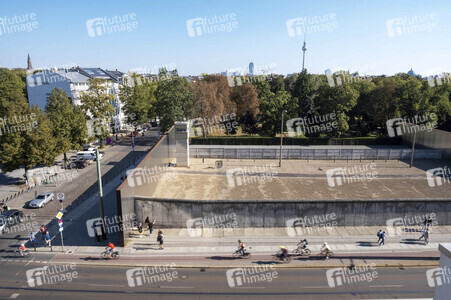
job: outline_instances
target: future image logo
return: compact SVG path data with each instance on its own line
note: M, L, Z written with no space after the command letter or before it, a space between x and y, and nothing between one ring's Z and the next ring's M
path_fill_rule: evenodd
M230 32L238 28L238 23L236 19L236 13L229 13L224 15L209 17L206 16L202 18L200 17L187 20L186 25L189 37L194 37L201 36L205 34L209 34L221 32Z
M347 284L354 284L358 282L372 282L373 280L378 278L378 272L374 270L376 270L376 264L372 263L368 265L357 266L353 269L345 267L343 268L336 268L327 270L326 273L327 280L329 287L333 288Z
M389 37L393 37L400 36L407 34L422 32L430 32L438 28L438 23L436 20L436 14L432 13L428 14L406 17L400 17L387 20L386 23L387 30Z
M101 17L90 19L86 21L86 25L89 37L96 37L105 34L120 32L129 32L137 28L138 28L138 23L136 20L136 13L132 13L119 16L116 15L111 17Z
M426 174L429 187L434 187L443 185L445 183L450 183L451 173L450 167L449 169L448 166L443 166L445 167L440 167L432 169L427 170Z
M450 285L451 283L451 269L447 266L443 267L441 267L433 269L430 269L426 271L426 275L428 284L430 287L433 287L445 285Z

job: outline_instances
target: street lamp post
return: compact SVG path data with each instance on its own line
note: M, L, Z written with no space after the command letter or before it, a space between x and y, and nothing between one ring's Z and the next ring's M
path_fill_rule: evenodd
M106 233L105 224L104 213L103 200L103 196L102 181L100 165L99 152L98 148L96 148L96 158L97 172L98 178L99 198L99 203L100 213L102 232L102 236L105 241L106 238Z
M280 144L280 148L279 163L279 167L283 166L282 165L282 155L283 139L283 130L284 118L284 114L288 111L284 110L282 111L281 126L281 131Z

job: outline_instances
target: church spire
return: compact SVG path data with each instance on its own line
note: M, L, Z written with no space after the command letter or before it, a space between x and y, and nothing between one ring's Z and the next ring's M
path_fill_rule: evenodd
M27 68L29 70L31 70L33 68L32 65L31 59L29 54L28 53Z

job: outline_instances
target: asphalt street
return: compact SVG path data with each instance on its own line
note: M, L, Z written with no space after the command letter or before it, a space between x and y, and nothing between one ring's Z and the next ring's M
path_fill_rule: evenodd
M250 275L231 277L227 278L227 270L219 269L173 269L169 266L165 269L150 269L149 274L153 274L149 280L136 281L133 277L127 276L128 267L114 267L108 266L100 267L82 266L78 265L72 269L68 269L72 275L72 281L56 281L52 284L47 284L45 280L41 286L37 281L27 282L27 271L42 266L35 264L8 263L1 265L0 282L0 298L33 299L140 299L144 297L157 299L245 299L257 299L262 298L275 299L298 299L302 297L309 299L362 299L429 298L433 297L433 289L427 285L426 268L397 268L358 270L359 280L354 280L352 284L348 283L348 279L342 279L341 283L334 281L335 287L330 287L325 269L283 269L264 267L253 270L259 279ZM65 270L54 274L63 274L66 270L60 265L58 270ZM251 274L251 270L247 270L247 274ZM35 284L33 288L28 284Z

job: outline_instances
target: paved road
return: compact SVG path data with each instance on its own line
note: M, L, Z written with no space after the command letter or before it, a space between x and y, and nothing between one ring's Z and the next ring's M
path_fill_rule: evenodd
M41 224L48 225L49 221L55 218L57 211L61 208L61 204L56 200L39 209L28 209L26 203L33 198L34 194L31 192L23 195L15 199L7 204L12 208L16 208L22 210L25 216L24 222L11 228L9 233L0 234L0 253L5 253L7 254L23 242L28 240L30 230L37 231ZM98 201L96 197L92 197L86 200L63 218L65 230L65 239L67 246L76 244L81 245L92 244L92 240L89 236L86 229L86 220L92 218L99 217ZM55 192L59 191L65 193L65 205L72 202L84 191L97 181L97 175L95 165L78 171L78 175L75 179L56 185L58 186L43 185L38 188L38 192ZM102 173L104 174L125 157L131 150L129 142L125 141L122 143L105 150L105 158L101 161ZM116 197L114 191L120 183L119 177L111 182L103 182L104 188L104 192L105 216L112 216L117 214L116 203ZM155 139L141 139L137 140L135 150L140 151L148 150L150 145L155 142ZM59 246L61 242L56 224L52 226L47 226L52 236L56 236L52 243ZM42 247L41 236L38 234L38 240ZM117 240L117 234L112 236Z
M251 278L247 276L234 275L230 277L230 283L236 287L230 287L226 274L227 270L215 269L202 270L198 269L171 269L169 265L166 269L148 270L159 276L151 278L153 283L145 282L140 286L130 287L130 284L139 285L139 281L133 277L127 278L126 271L130 268L120 267L101 267L77 266L67 271L78 273L77 278L70 282L62 281L57 284L45 284L33 287L28 286L26 271L35 268L43 266L38 264L2 264L0 276L0 298L33 299L141 299L145 298L162 299L231 299L259 299L263 298L272 299L298 299L302 297L308 299L346 299L375 298L379 299L388 298L431 298L433 294L433 289L427 285L426 274L426 269L404 269L394 268L370 270L370 275L365 280L347 284L346 279L342 278L344 285L338 285L338 280L332 281L338 286L334 287L329 286L325 269L306 270L302 269L262 269L255 269L260 278L252 277L253 283L248 283ZM67 274L66 270L57 274ZM35 279L32 283L38 284ZM246 270L249 275L251 270ZM364 271L365 277L368 272Z

